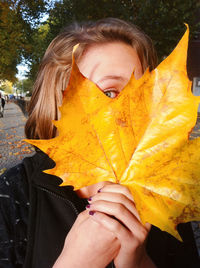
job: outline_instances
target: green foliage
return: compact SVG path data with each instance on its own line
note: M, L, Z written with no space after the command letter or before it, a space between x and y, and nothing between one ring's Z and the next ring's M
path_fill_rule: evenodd
M98 9L93 0L74 0L72 1L68 0L56 1L55 8L51 10L49 14L49 25L50 27L48 37L50 42L60 31L64 27L73 21L80 21L95 20L107 17L115 17L130 21L138 26L153 39L160 60L171 52L185 31L184 23L188 23L190 27L191 39L197 31L200 30L200 24L197 20L197 11L200 7L200 1L194 0L187 1L177 0L108 0L98 1Z
M21 93L31 93L32 91L33 85L33 81L30 79L24 79L19 81L18 81L14 83L15 90L16 90Z
M71 0L56 1L54 8L50 10L48 22L50 27L48 37L49 41L57 35L66 25L72 23L70 22L76 21L81 22L79 21L97 20L102 18L111 17L115 17L120 18L125 20L129 20L130 15L129 8L131 1L127 1L130 2L128 7L126 1L120 0L108 0L98 1L94 3L94 0L81 0L83 1L75 0L71 1Z
M38 24L40 19L44 12L46 12L48 3L50 1L40 0L4 0L2 1L1 1L3 5L7 4L11 10L15 11L24 21L31 23Z
M15 76L17 72L16 65L23 59L29 64L30 70L28 77L34 80L41 60L46 49L52 39L67 25L74 21L80 21L95 20L108 17L115 17L130 21L137 25L153 39L160 60L172 51L185 30L184 22L190 25L191 39L200 28L197 12L200 7L200 0L194 0L187 1L177 0L100 0L96 1L92 0L60 0L56 1L38 0L7 0L0 2L0 80L7 79L15 81ZM39 20L43 14L49 14L48 20L44 23L39 25Z
M32 39L32 34L34 30L33 25L36 26L39 21L40 14L44 11L45 5L45 1L41 0L34 1L32 0L9 0L7 1L1 1L0 4L0 52L1 50L0 59L0 80L5 80L16 81L17 67L16 69L17 64L21 62L22 58L29 58L33 50Z
M1 63L0 70L0 79L6 79L11 80L11 81L15 79L15 75L17 71L16 66L20 59L17 49L22 38L22 34L17 35L20 27L21 29L21 27L20 23L18 23L16 14L13 10L9 9L8 5L6 4L0 3L0 52L1 50L0 59L0 65Z
M30 71L29 70L28 76L30 79L35 80L38 69L43 55L48 45L47 36L49 30L49 26L48 23L43 23L45 24L41 25L36 29L34 31L32 35L32 44L35 49L33 49L31 56L29 59L29 63L28 63Z
M139 0L134 1L135 4L132 9L133 15L133 22L141 27L153 40L160 60L164 57L168 55L174 48L185 31L184 23L188 24L190 28L190 38L192 39L197 31L200 30L200 21L197 12L200 7L200 1L194 0L187 1L177 0L170 1L170 0L165 1L163 0L147 0L143 1Z
M12 82L11 82L7 80L6 80L0 83L0 89L4 91L6 94L10 94L13 93L13 87Z

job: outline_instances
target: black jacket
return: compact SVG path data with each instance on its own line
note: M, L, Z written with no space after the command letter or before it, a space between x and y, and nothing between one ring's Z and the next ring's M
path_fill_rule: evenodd
M5 99L1 97L1 105L4 109L5 103Z
M71 186L59 187L61 180L57 177L45 174L42 170L51 168L55 165L46 155L40 152L29 158L25 158L22 164L18 165L5 173L0 177L0 196L1 200L0 207L0 267L11 268L9 267L42 268L48 268L52 266L59 255L63 247L65 238L79 213L85 209L87 201L78 197ZM200 267L200 264L196 249L190 224L182 224L179 229L185 243L179 242L168 234L155 227L151 229L147 243L147 249L150 256L155 263L160 268L195 268Z

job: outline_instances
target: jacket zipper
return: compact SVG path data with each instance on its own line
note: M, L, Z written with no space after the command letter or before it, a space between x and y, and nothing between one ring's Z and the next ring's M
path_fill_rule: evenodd
M47 189L40 186L37 186L38 189L39 187L39 189L48 193L54 196L54 197L58 197L57 198L62 200L69 204L76 214L78 217L79 213L79 212L73 203L69 200L61 196L60 196L57 194L48 190Z

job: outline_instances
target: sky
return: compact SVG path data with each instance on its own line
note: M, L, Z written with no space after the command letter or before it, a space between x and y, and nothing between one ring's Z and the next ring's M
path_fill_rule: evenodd
M26 66L23 62L23 64L19 64L17 67L18 71L18 74L15 76L20 80L22 80L26 78L25 75L28 70L29 70L27 64Z

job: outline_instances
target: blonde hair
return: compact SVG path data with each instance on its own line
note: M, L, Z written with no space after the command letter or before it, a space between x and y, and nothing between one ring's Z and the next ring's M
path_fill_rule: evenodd
M66 28L52 41L47 49L40 66L29 107L29 117L25 127L25 131L27 138L36 139L48 139L56 136L56 129L53 125L52 120L57 120L59 113L58 108L62 102L62 93L67 86L71 70L72 58L72 50L75 45L79 43L80 44L75 56L77 60L79 59L87 45L94 43L102 43L116 41L120 41L128 44L136 50L142 65L143 73L148 66L152 70L157 65L157 59L155 51L150 38L134 25L119 19L113 18L108 18L93 22L89 22L81 24L75 23Z

